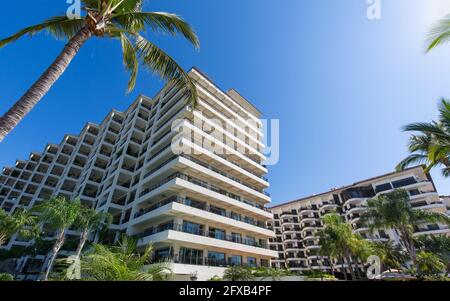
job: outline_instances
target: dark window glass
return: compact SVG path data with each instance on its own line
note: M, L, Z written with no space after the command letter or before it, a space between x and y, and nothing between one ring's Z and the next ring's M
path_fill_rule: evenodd
M256 267L256 258L254 257L247 257L247 265L251 267Z
M417 189L412 189L414 190L409 190L410 197L411 196L413 196L421 194L419 190Z
M377 185L375 189L376 191L376 193L378 193L392 189L392 187L390 183L384 183L386 184Z
M236 265L242 265L242 256L233 255L228 258L228 264L233 266Z
M414 177L410 177L408 178L392 182L393 187L396 188L402 187L410 185L417 183L416 179Z

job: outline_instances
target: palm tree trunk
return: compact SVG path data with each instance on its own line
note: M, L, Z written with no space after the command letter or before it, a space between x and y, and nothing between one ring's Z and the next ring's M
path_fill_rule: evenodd
M65 232L63 229L58 236L58 237L52 249L52 251L47 270L46 270L43 281L47 281L51 270L53 269L54 262L58 254L64 243L65 239Z
M348 278L346 269L344 265L345 265L345 261L343 257L341 259L341 268L343 272L344 278L347 282Z
M400 237L408 253L415 269L417 266L416 252L415 248L414 243L407 230L403 227L404 228L400 229Z
M362 277L358 261L357 259L356 264L356 272L358 279L362 279Z
M347 262L348 260L349 271L350 269L351 278L353 281L356 280L355 272L354 271L352 261L349 255L347 253L346 258Z
M76 35L71 38L57 58L51 65L31 87L0 119L0 143L17 125L34 107L49 90L56 81L63 73L67 68L84 43L92 36L87 26L79 31Z
M335 272L334 268L333 259L330 257L329 256L330 267L332 275L335 276Z
M88 230L83 230L81 235L80 238L79 244L78 244L76 252L76 257L79 258L86 242L88 237Z

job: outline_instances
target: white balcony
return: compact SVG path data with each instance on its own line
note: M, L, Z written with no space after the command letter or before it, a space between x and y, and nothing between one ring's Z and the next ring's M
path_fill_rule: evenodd
M139 226L140 228L153 222L158 219L163 218L163 215L172 217L177 216L184 216L189 217L200 223L208 223L212 226L216 224L221 227L236 229L251 232L258 235L262 235L268 238L275 237L275 233L273 231L266 229L240 221L199 209L195 208L176 202L172 202L152 211L149 212L131 220L130 226L134 227Z
M225 250L228 252L232 251L248 254L254 254L262 256L271 257L278 257L278 252L267 249L226 241L203 236L196 235L188 233L171 230L167 230L156 234L145 237L138 241L138 246L144 246L150 243L158 243L162 242L167 243L175 243L179 242L195 246L203 247L206 246Z

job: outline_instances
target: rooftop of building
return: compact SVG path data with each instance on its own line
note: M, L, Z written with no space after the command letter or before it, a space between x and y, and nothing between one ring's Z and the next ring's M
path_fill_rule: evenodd
M191 70L194 70L207 80L216 88L223 93L234 100L237 104L243 107L244 109L254 111L258 116L256 117L261 117L263 113L248 100L244 97L237 91L233 88L230 89L226 91L222 89L206 74L197 67L192 67Z
M388 173L378 176L359 181L352 184L343 186L343 187L332 189L323 193L315 194L304 197L291 201L286 202L270 207L269 208L269 209L273 209L285 206L291 204L295 204L295 203L311 199L312 198L318 197L335 192L341 191L350 188L354 187L359 186L368 182L376 181L376 180L391 176L409 171L416 169L420 169L425 170L426 166L424 165L420 165L412 167L411 167L401 171L396 171Z

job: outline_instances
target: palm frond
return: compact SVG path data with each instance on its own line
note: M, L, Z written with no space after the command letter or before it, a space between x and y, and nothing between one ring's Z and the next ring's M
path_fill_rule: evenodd
M438 108L440 113L439 117L439 121L446 130L446 132L450 134L450 102L445 99L441 99L441 101L439 104Z
M134 47L132 43L124 33L121 33L120 36L122 46L123 56L123 60L125 68L130 72L130 80L129 78L127 93L130 93L134 88L136 84L137 74L138 74L139 64Z
M122 27L137 34L145 29L145 25L149 27L155 32L161 32L173 35L180 33L198 49L200 46L200 42L195 32L189 24L178 15L161 12L130 12L128 13L120 14L113 16L112 21L118 23Z
M414 211L414 215L413 217L416 223L416 224L425 223L437 223L437 222L445 224L450 226L450 218L448 215L441 213L428 211L420 210L416 210Z
M135 46L138 56L146 67L160 75L160 77L173 82L173 84L185 90L185 95L190 103L194 108L197 104L197 92L196 87L193 81L185 71L173 59L162 50L155 45L139 35L137 35L137 40Z
M448 42L450 41L450 15L443 19L438 22L431 30L428 35L427 39L427 43L428 45L426 49L426 53L432 50L438 46Z
M404 127L403 130L409 132L420 132L426 135L430 135L432 137L433 143L443 143L450 144L450 135L445 130L442 126L442 125L438 123L433 121L434 122L428 123L422 122L409 124Z
M420 132L428 134L435 134L440 135L445 134L441 128L439 127L437 123L433 122L429 123L423 122L417 122L419 123L415 123L409 124L403 127L403 131L408 132L414 132L412 131Z
M27 27L21 30L15 34L11 36L0 41L0 48L1 48L12 42L13 42L25 35L34 35L40 32L45 30L57 39L69 39L75 35L78 31L82 29L85 24L85 19L75 19L71 20L65 16L58 16L47 20L40 24L35 25Z
M416 152L420 152L425 153L427 152L429 147L433 142L433 137L429 134L422 134L420 135L411 135L408 142L408 149L411 153Z
M126 0L120 4L113 12L115 14L122 14L130 12L139 12L143 9L142 8L144 1L142 0Z
M428 159L426 155L418 154L411 154L403 160L396 166L396 170L399 171L405 170L407 168L414 165L418 165L429 162L428 161Z

